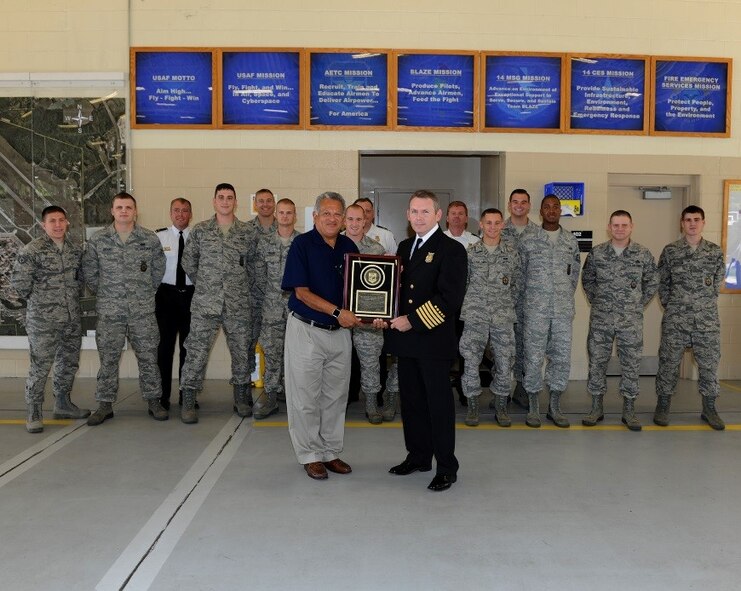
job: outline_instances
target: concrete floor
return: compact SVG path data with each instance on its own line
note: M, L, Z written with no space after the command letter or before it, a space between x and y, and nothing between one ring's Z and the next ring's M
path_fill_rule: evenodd
M177 417L160 424L148 417L134 380L122 380L115 418L93 429L81 421L46 421L43 434L31 435L24 431L23 379L0 379L0 579L3 589L27 590L200 590L265 589L310 590L515 589L520 590L739 589L741 572L741 382L723 382L719 408L729 428L716 433L698 419L700 402L695 383L682 381L674 402L671 428L652 426L653 380L644 377L638 409L645 431L633 434L620 425L616 380L610 379L606 420L595 428L581 428L580 418L590 406L584 382L572 382L563 407L574 424L568 431L549 426L536 430L524 427L524 412L513 409L514 427L497 428L485 400L481 427L463 427L464 408L459 407L457 452L461 465L458 484L444 494L426 491L431 473L396 477L386 471L405 457L400 422L374 427L363 420L361 402L350 405L343 458L355 468L351 476L332 475L327 482L312 482L296 462L287 432L285 408L268 422L236 418L231 411L230 386L222 381L207 382L198 425L183 425ZM94 380L77 380L72 398L80 405L93 407Z

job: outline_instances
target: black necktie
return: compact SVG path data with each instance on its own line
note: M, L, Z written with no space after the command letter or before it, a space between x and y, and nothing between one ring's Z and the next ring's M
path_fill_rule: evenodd
M183 232L179 230L179 238L178 253L176 273L176 288L184 288L186 285L186 274L181 265L182 258L184 247L184 241Z
M422 244L422 238L417 238L413 249L410 256L410 261L420 248Z

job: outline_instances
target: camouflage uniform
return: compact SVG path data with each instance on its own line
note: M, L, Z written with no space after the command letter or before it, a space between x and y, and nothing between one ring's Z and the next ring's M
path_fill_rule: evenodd
M487 343L489 343L495 358L490 389L494 395L507 397L509 393L511 373L515 351L514 323L516 318L515 311L521 284L521 268L519 255L512 244L503 241L491 253L483 242L479 242L468 248L468 284L460 315L464 323L464 329L460 344L460 351L465 361L462 382L463 391L467 398L481 394L481 384L478 370Z
M155 294L164 275L166 260L161 244L155 233L136 224L126 243L122 242L113 224L95 233L88 242L82 260L85 282L97 296L96 307L97 316L96 339L100 361L95 398L100 402L112 403L117 399L119 365L121 354L127 336L138 361L140 390L145 400L161 399L161 380L157 362L157 352L159 341L159 333L155 315Z
M617 351L622 373L619 388L621 395L634 400L639 392L639 371L643 345L643 311L656 292L658 285L657 267L653 255L646 247L631 241L619 256L610 241L594 246L587 256L582 273L582 284L587 300L591 305L589 331L587 343L589 358L588 392L593 396L604 396L607 388L606 379L607 365L612 353L613 341L617 341Z
M548 234L541 226L535 232L522 236L519 242L519 249L522 265L523 287L522 307L524 311L524 386L527 393L539 392L543 386L542 370L543 360L547 359L545 381L552 391L564 392L568 384L571 355L572 323L575 312L574 294L578 281L580 267L579 250L576 238L568 231L561 228L557 243L553 245L549 240Z
M718 397L719 385L717 373L720 357L720 322L717 302L720 288L724 279L724 263L723 254L719 246L702 239L694 252L685 239L681 239L664 247L660 257L658 267L660 281L658 291L660 300L665 310L663 316L658 368L656 378L656 392L659 397L669 397L673 394L679 375L679 365L685 348L692 347L699 370L699 391L704 398Z
M256 367L255 360L255 352L257 343L261 334L262 308L259 298L253 298L252 303L252 326L250 346L250 374L254 372ZM276 234L278 225L275 218L272 224L266 228L260 223L259 217L255 217L245 222L245 224L249 230L254 230L255 236L255 240L258 241L262 238ZM255 293L255 287L253 282L251 292Z
M188 354L183 368L181 389L196 392L201 392L209 354L220 326L224 331L231 356L232 384L243 385L250 383L254 356L250 354L252 293L256 242L256 231L236 218L226 236L222 233L215 216L194 226L184 250L181 262L183 268L196 286L191 307L191 331L184 344Z
M365 395L375 397L381 389L380 376L380 357L384 342L383 332L372 328L369 324L352 329L352 336L353 344L357 352L360 364L361 388ZM356 245L361 254L376 255L385 255L384 246L366 235Z
M518 301L515 308L516 316L514 327L516 349L513 367L513 373L514 377L517 382L522 382L524 375L524 339L523 335L524 327L524 315L521 301ZM501 237L503 241L508 241L519 249L519 242L521 237L535 233L539 226L529 219L522 233L518 233L509 217L505 223L502 230Z
M262 236L258 242L255 266L255 302L262 311L262 320L259 341L263 349L265 358L264 391L269 394L284 393L283 376L283 358L287 313L287 304L290 293L282 290L281 285L287 254L293 239L300 234L294 230L285 245L277 232Z
M69 395L79 364L81 341L81 323L80 296L82 285L82 274L80 270L82 248L66 237L61 251L51 238L46 235L34 240L22 249L16 259L13 270L12 285L21 297L27 300L26 325L30 350L30 365L25 391L25 404L41 404L44 400L44 388L50 369L54 364L53 383L53 395L59 399Z

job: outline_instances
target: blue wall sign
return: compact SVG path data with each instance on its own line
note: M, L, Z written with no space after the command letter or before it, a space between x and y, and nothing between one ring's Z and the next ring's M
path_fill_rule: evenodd
M300 52L279 52L275 51L255 52L238 52L224 51L222 55L222 125L300 125Z
M474 56L455 54L399 54L398 59L397 104L397 127L433 127L472 128L474 124Z
M548 129L559 130L561 126L561 57L546 56L486 55L484 88L485 96L484 127L522 129Z
M212 51L194 52L140 51L135 54L136 80L136 105L135 120L138 125L210 125L214 123L212 116L213 100L212 92L213 82Z

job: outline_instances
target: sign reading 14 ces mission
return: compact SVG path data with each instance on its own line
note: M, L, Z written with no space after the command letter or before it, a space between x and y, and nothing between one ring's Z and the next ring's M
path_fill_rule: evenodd
M729 110L730 60L699 60L672 58L654 58L655 87L654 114L652 132L659 134L711 134L721 136L730 135Z
M309 53L310 69L310 110L309 126L333 126L383 128L388 127L388 54L372 52L313 52Z
M135 125L213 126L213 53L209 51L147 51L136 50L134 62L135 82Z
M648 126L647 112L648 98L646 90L648 59L643 57L637 58L619 58L585 55L569 55L570 95L569 116L566 124L570 131L594 131L606 133L647 134Z
M230 125L298 126L300 122L300 63L301 55L299 51L230 51L224 50L222 54L222 110L221 125Z

